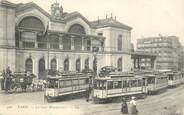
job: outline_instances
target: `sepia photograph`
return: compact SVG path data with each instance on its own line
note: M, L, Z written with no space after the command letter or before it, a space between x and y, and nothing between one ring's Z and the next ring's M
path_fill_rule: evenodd
M0 115L184 115L184 0L0 0Z

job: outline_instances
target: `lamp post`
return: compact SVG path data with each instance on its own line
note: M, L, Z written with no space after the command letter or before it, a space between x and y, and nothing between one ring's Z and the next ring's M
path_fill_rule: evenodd
M94 58L93 65L93 69L96 77L97 73L97 54L99 50L99 47L95 46L94 46L92 50Z

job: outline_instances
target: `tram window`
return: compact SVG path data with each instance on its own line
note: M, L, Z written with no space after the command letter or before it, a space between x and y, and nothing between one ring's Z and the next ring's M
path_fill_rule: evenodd
M58 81L54 80L49 80L47 86L49 88L58 88Z
M173 80L173 76L169 76L169 80Z
M129 87L128 82L127 81L123 81L123 88Z
M142 80L138 80L138 87L142 86Z
M67 80L69 81L65 81L65 86L68 87L72 85L71 80Z
M99 89L105 89L105 82L104 81L100 81L99 84Z
M85 84L89 84L89 79L85 79Z
M78 80L73 80L73 85L78 85Z
M137 85L137 80L132 80L131 83L131 87L136 87Z
M80 86L82 84L85 84L85 80L84 79L80 79L79 82Z
M114 81L113 84L113 88L121 88L121 81Z
M109 82L108 83L108 89L113 89L113 82L111 81Z
M64 87L64 81L60 81L59 84L60 89L61 88Z

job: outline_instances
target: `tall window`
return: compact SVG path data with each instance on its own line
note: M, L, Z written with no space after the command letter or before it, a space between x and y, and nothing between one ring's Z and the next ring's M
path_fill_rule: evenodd
M90 51L91 49L91 40L87 40L87 51Z
M38 48L47 48L47 38L45 38L41 35L37 35L37 38Z
M43 58L39 60L39 78L41 79L45 79L46 75L45 66L45 62L44 58Z
M59 49L59 37L56 35L50 35L49 40L51 50L52 49Z
M62 39L63 45L63 50L71 50L71 38L66 38L66 37Z
M80 72L81 68L81 63L80 59L77 59L76 62L76 71Z
M23 42L23 47L26 48L34 48L35 46L35 42L37 35L33 32L22 32L21 35L21 39Z
M117 42L118 50L118 51L122 51L122 35L119 35L118 38Z
M122 58L119 58L117 62L117 67L119 72L120 71L121 73L122 69Z
M73 38L74 40L74 46L75 50L79 51L82 50L82 38Z
M85 61L85 69L87 69L88 71L89 67L89 59L88 57Z
M33 71L33 63L31 58L28 58L25 63L25 71L28 72L32 73Z
M69 59L68 58L64 60L64 71L69 71Z
M56 71L57 69L57 63L56 59L52 59L51 62L51 69L52 71Z

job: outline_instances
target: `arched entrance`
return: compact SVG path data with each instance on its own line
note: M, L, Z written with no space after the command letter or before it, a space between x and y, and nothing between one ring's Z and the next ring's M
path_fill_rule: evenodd
M64 60L64 71L69 71L69 59L68 58Z
M76 71L79 72L81 71L81 63L80 59L77 59L76 62Z
M31 58L28 58L25 63L25 72L29 72L32 73L33 71L33 63Z
M46 77L45 65L45 61L43 57L42 59L39 60L39 79L45 79Z

